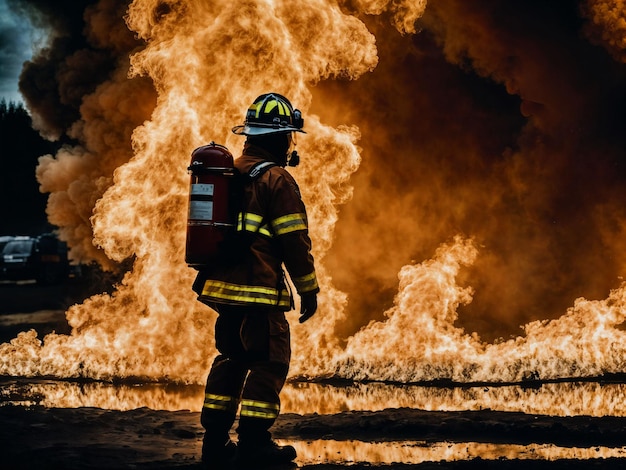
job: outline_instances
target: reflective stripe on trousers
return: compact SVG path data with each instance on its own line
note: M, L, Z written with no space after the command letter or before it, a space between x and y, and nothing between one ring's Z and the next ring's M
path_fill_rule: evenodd
M206 392L203 408L224 411L228 411L234 413L236 413L238 407L239 401L237 398L229 396L219 395L207 393Z
M260 401L243 399L241 404L242 404L240 415L242 417L266 419L274 420L279 416L280 406L279 404Z

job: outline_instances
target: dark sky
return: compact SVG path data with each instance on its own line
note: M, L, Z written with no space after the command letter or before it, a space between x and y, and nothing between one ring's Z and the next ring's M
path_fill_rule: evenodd
M6 0L0 0L0 96L8 101L22 101L18 89L18 80L22 68L22 64L32 56L33 39L37 36L29 19L24 15L20 14L9 8Z

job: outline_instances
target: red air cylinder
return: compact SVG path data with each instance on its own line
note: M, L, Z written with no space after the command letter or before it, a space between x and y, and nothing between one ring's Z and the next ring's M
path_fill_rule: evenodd
M186 243L186 263L193 267L198 267L212 263L220 253L220 245L236 222L229 206L229 197L235 174L233 157L226 147L213 143L197 148L192 152L191 163L188 168L190 175L189 207Z

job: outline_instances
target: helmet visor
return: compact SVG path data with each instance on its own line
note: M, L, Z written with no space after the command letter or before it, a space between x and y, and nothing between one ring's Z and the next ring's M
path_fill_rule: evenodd
M233 127L232 132L237 135L255 136L262 135L274 134L279 133L288 133L295 132L306 133L304 130L296 128L292 126L281 126L277 127L269 126L258 126L246 124Z

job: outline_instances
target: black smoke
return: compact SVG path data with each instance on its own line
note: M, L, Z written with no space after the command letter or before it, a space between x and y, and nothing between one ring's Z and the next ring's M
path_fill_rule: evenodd
M95 203L112 183L113 171L132 156L130 136L134 128L149 117L155 103L155 93L150 81L145 78L128 79L129 56L143 45L127 27L124 18L129 2L117 0L97 0L47 2L43 0L9 0L13 8L28 13L33 24L49 30L49 43L30 60L25 63L19 81L20 90L31 113L36 128L45 136L54 140L58 139L67 144L55 155L41 158L37 171L40 190L50 194L47 206L48 220L58 228L59 234L71 247L71 256L77 261L89 262L94 260L107 267L113 267L109 260L91 243L92 231L89 219Z
M323 116L328 103L339 103L334 123L355 123L362 131L363 162L354 179L355 198L341 210L334 249L327 257L337 286L349 293L350 322L341 333L348 336L368 319L380 318L396 292L398 269L404 264L430 258L439 244L458 233L474 238L480 250L477 262L464 273L463 283L475 287L474 301L460 312L459 324L489 340L520 333L519 326L530 321L561 316L578 296L600 300L621 283L626 275L626 179L624 65L608 49L585 36L588 23L577 1L430 1L414 35L400 35L383 16L364 19L376 36L380 62L375 71L355 82L329 82L318 85L314 107Z
M38 124L46 135L58 138L63 135L72 123L80 118L79 109L82 97L94 90L102 75L106 75L111 68L111 58L104 52L91 48L82 33L85 27L83 16L84 9L95 1L68 1L48 2L40 0L8 0L9 6L27 14L35 26L49 31L50 37L49 45L38 52L36 56L25 63L20 76L19 86L27 104L37 117Z

